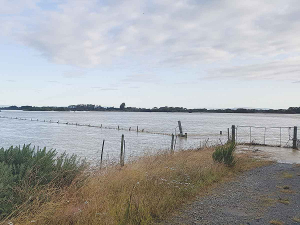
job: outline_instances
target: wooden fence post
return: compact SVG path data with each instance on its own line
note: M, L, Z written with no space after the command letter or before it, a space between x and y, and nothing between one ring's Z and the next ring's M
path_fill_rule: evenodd
M174 134L172 134L171 145L171 152L173 152L174 148Z
M231 139L232 143L236 144L235 143L235 125L232 125L232 141Z
M231 129L227 128L228 136L228 143L230 140L230 130Z
M294 130L293 141L293 149L297 149L297 126L294 126Z
M178 125L180 133L180 137L183 137L183 133L182 128L181 121L178 121Z
M102 167L103 155L104 148L105 140L103 139L102 147L101 154L100 165L100 169Z
M124 134L122 134L121 141L121 145L120 160L120 165L123 166L124 166L124 148L123 150L124 146Z

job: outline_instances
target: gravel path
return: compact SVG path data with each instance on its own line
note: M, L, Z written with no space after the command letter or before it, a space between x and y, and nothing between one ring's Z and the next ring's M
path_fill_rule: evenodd
M199 198L194 202L188 205L175 216L163 224L245 224L249 225L266 224L282 224L277 222L284 224L300 224L300 166L289 164L274 164L272 165L259 168L246 172L233 181L222 185L214 190L209 196ZM270 223L273 219L274 223Z

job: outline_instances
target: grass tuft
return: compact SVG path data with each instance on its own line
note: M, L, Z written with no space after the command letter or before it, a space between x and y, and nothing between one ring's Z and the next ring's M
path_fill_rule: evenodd
M283 225L284 223L280 221L276 220L273 220L269 221L270 224L275 225Z
M292 220L296 222L300 223L300 218L298 217L294 217Z

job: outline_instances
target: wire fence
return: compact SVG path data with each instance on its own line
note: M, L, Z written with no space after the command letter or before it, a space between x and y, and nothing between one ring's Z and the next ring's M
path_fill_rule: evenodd
M258 145L274 146L283 147L293 147L294 133L294 127L274 127L252 126L237 126L236 129L236 142L239 143ZM296 141L296 145L299 149L300 145L300 140L296 135L297 140ZM300 131L299 128L296 128L298 135Z

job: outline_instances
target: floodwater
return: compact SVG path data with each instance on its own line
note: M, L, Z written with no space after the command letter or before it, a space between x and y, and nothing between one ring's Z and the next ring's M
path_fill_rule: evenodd
M27 144L34 146L45 147L51 149L55 149L59 152L73 153L92 161L98 161L100 157L101 146L104 138L105 140L104 153L104 159L110 161L115 160L119 157L121 137L123 133L125 137L126 155L126 159L130 159L141 155L170 149L171 143L171 133L179 134L177 121L181 121L183 128L183 132L187 134L187 138L176 138L176 149L182 149L195 148L207 144L216 144L225 143L228 138L227 129L231 127L233 124L237 126L237 142L251 142L274 145L291 146L291 140L294 126L300 127L300 115L258 114L231 114L209 113L168 113L112 112L39 112L17 111L1 111L0 116L0 147L6 147ZM241 126L256 126L251 128ZM139 132L137 132L137 125Z
M236 151L240 153L246 153L250 151L252 152L252 156L259 158L262 158L281 163L295 164L295 163L299 164L300 162L300 151L289 148L284 148L268 146L264 146L242 145L238 145Z

